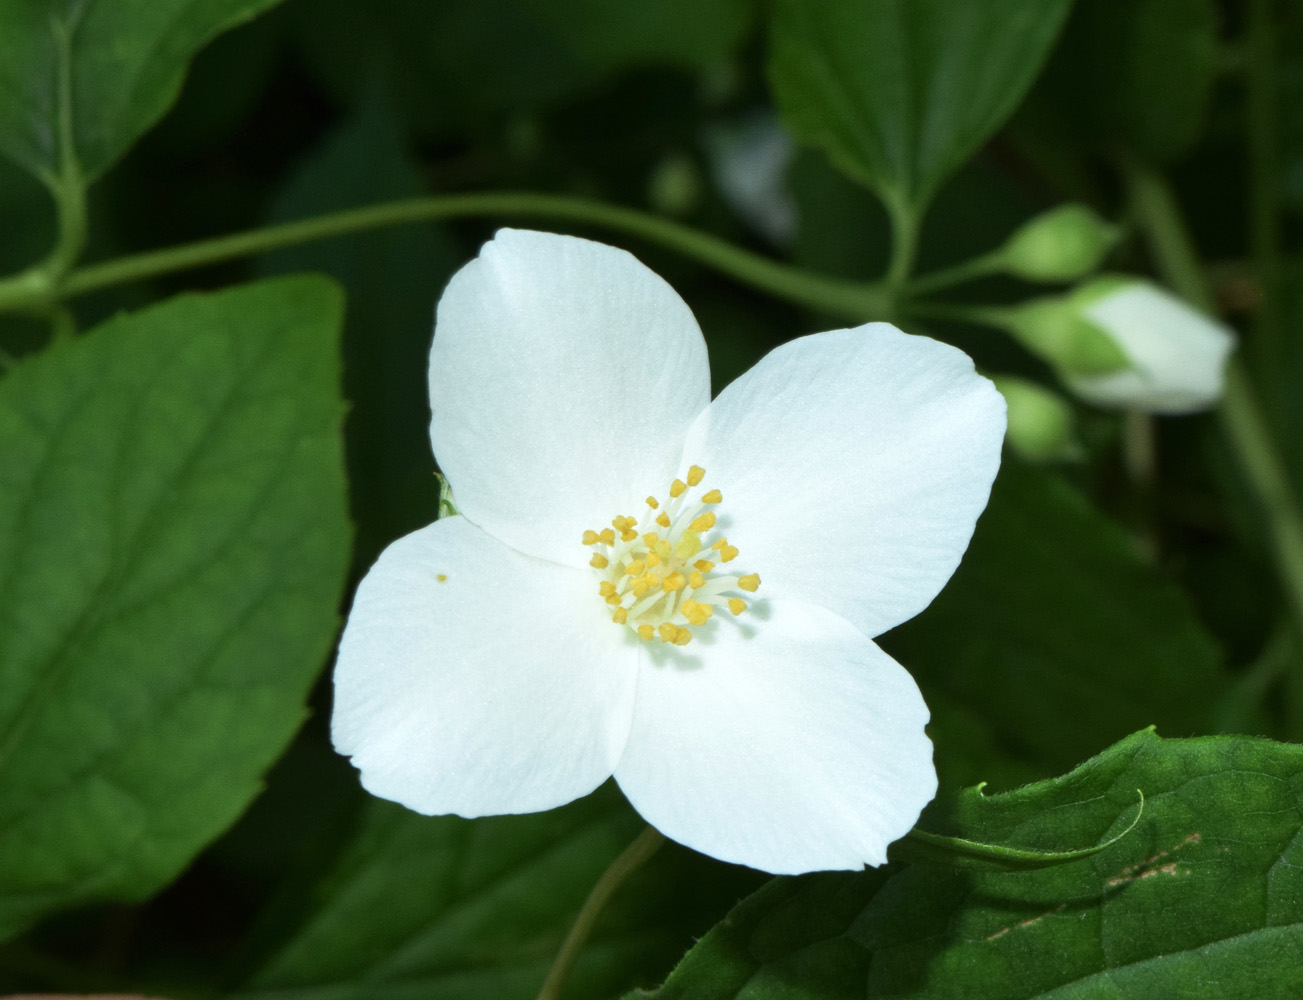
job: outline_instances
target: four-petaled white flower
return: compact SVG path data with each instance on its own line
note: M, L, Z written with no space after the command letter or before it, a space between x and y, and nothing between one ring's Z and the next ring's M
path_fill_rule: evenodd
M1003 400L960 351L881 323L800 338L776 349L711 402L706 344L688 307L665 282L624 251L572 237L504 229L451 280L439 303L430 367L433 448L461 511L393 543L361 583L341 641L335 677L334 742L360 770L365 788L423 813L472 816L545 810L589 793L612 774L637 811L668 836L712 856L777 873L880 865L890 842L907 832L936 789L924 702L911 677L870 639L924 609L956 568L996 473L1005 418Z

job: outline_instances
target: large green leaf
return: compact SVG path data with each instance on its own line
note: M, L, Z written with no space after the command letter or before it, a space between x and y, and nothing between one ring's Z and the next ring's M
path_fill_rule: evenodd
M772 27L769 72L774 94L786 123L798 139L824 150L844 172L877 190L891 204L916 210L927 202L940 184L1008 118L1036 76L1070 8L1069 0L776 0Z
M1030 872L984 872L921 864L855 874L828 874L776 880L747 900L695 947L655 996L667 1000L905 997L935 1000L1204 1000L1290 1000L1303 991L1303 748L1238 736L1165 741L1140 732L1063 777L992 797L974 789L961 795L954 809L954 833L976 840L1050 851L1102 843L1124 830L1137 814L1137 788L1145 792L1144 812L1135 828L1117 843L1086 859Z
M83 171L91 177L105 169L166 111L177 95L189 60L210 38L272 6L280 0L0 0L0 150L36 174L58 173L63 152L60 138L66 128ZM62 120L64 107L70 112L70 120Z
M1135 544L1120 527L1098 513L1081 494L1053 474L1006 460L961 567L934 604L915 620L890 633L883 644L929 688L972 709L1045 774L1057 773L1137 728L1156 723L1163 731L1186 735L1206 731L1212 710L1226 686L1218 647L1198 621L1186 595L1138 554ZM938 733L939 756L946 753L943 731Z
M142 898L158 889L239 815L304 716L303 699L332 641L349 545L340 450L337 341L342 301L324 279L303 277L262 283L215 295L188 296L118 319L15 368L0 384L0 722L0 937L53 910L94 900Z
M373 802L355 843L304 905L308 915L302 926L236 996L241 1000L451 1000L531 998L536 993L566 931L596 878L642 826L634 813L610 786L584 800L548 813L469 820L421 816L384 802ZM741 871L722 871L686 850L669 845L616 896L568 981L567 997L611 996L641 979L660 978L691 942L690 932L703 930L756 881Z

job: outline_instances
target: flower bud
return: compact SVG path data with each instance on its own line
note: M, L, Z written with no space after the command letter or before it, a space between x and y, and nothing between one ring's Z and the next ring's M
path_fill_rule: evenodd
M1094 272L1119 239L1119 229L1102 218L1089 207L1078 204L1066 204L1039 215L1016 230L996 255L1004 272L1029 281L1050 282L1075 280Z
M1223 395L1226 361L1237 340L1233 329L1201 312L1180 298L1147 281L1128 278L1107 277L1085 284L1070 297L1087 321L1107 334L1130 361L1127 369L1108 373L1068 370L1063 373L1068 386L1081 398L1099 406L1169 414L1189 413L1214 406Z
M1071 405L1061 396L1032 381L1009 375L991 376L994 384L1006 400L1008 415L1006 442L1015 453L1031 462L1047 462L1079 459L1084 451L1076 438L1074 414Z
M666 155L654 168L648 184L648 200L657 213L672 216L683 216L691 213L702 200L703 186L699 171L690 157L683 153Z
M1096 376L1125 371L1130 363L1128 355L1109 333L1085 315L1073 295L1031 299L1008 312L1005 322L1009 330L1029 351L1047 362L1065 376Z

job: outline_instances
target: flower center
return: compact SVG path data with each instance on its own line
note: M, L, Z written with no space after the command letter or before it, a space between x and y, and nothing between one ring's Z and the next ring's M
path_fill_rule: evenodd
M713 508L722 502L721 490L713 489L690 499L689 492L701 485L706 470L694 464L687 473L687 482L677 479L670 485L668 502L648 496L642 520L632 516L616 516L607 529L584 531L583 544L594 549L590 564L599 575L599 594L612 610L612 622L629 627L643 641L657 640L682 646L692 641L692 627L705 625L718 608L726 607L736 617L748 608L739 591L754 593L761 583L758 574L735 575L723 568L740 554L716 528L717 516Z

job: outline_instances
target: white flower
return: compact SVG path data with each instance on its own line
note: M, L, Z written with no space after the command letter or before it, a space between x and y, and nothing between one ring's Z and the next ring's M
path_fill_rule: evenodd
M1185 301L1148 282L1134 279L1103 278L1076 291L1071 298L1086 320L1113 339L1130 361L1130 368L1106 374L1065 375L1068 386L1083 399L1100 406L1167 414L1188 413L1214 406L1223 395L1226 361L1237 340L1232 329L1188 305Z
M333 736L370 791L424 813L474 816L547 810L590 792L612 774L637 811L666 835L709 855L778 873L878 865L936 791L925 705L911 677L869 639L923 610L956 568L996 473L1004 424L1004 401L959 350L880 324L804 337L778 348L711 402L706 346L690 311L668 285L626 252L572 237L505 229L451 280L439 304L430 371L433 447L462 511L393 543L360 585L339 649Z

